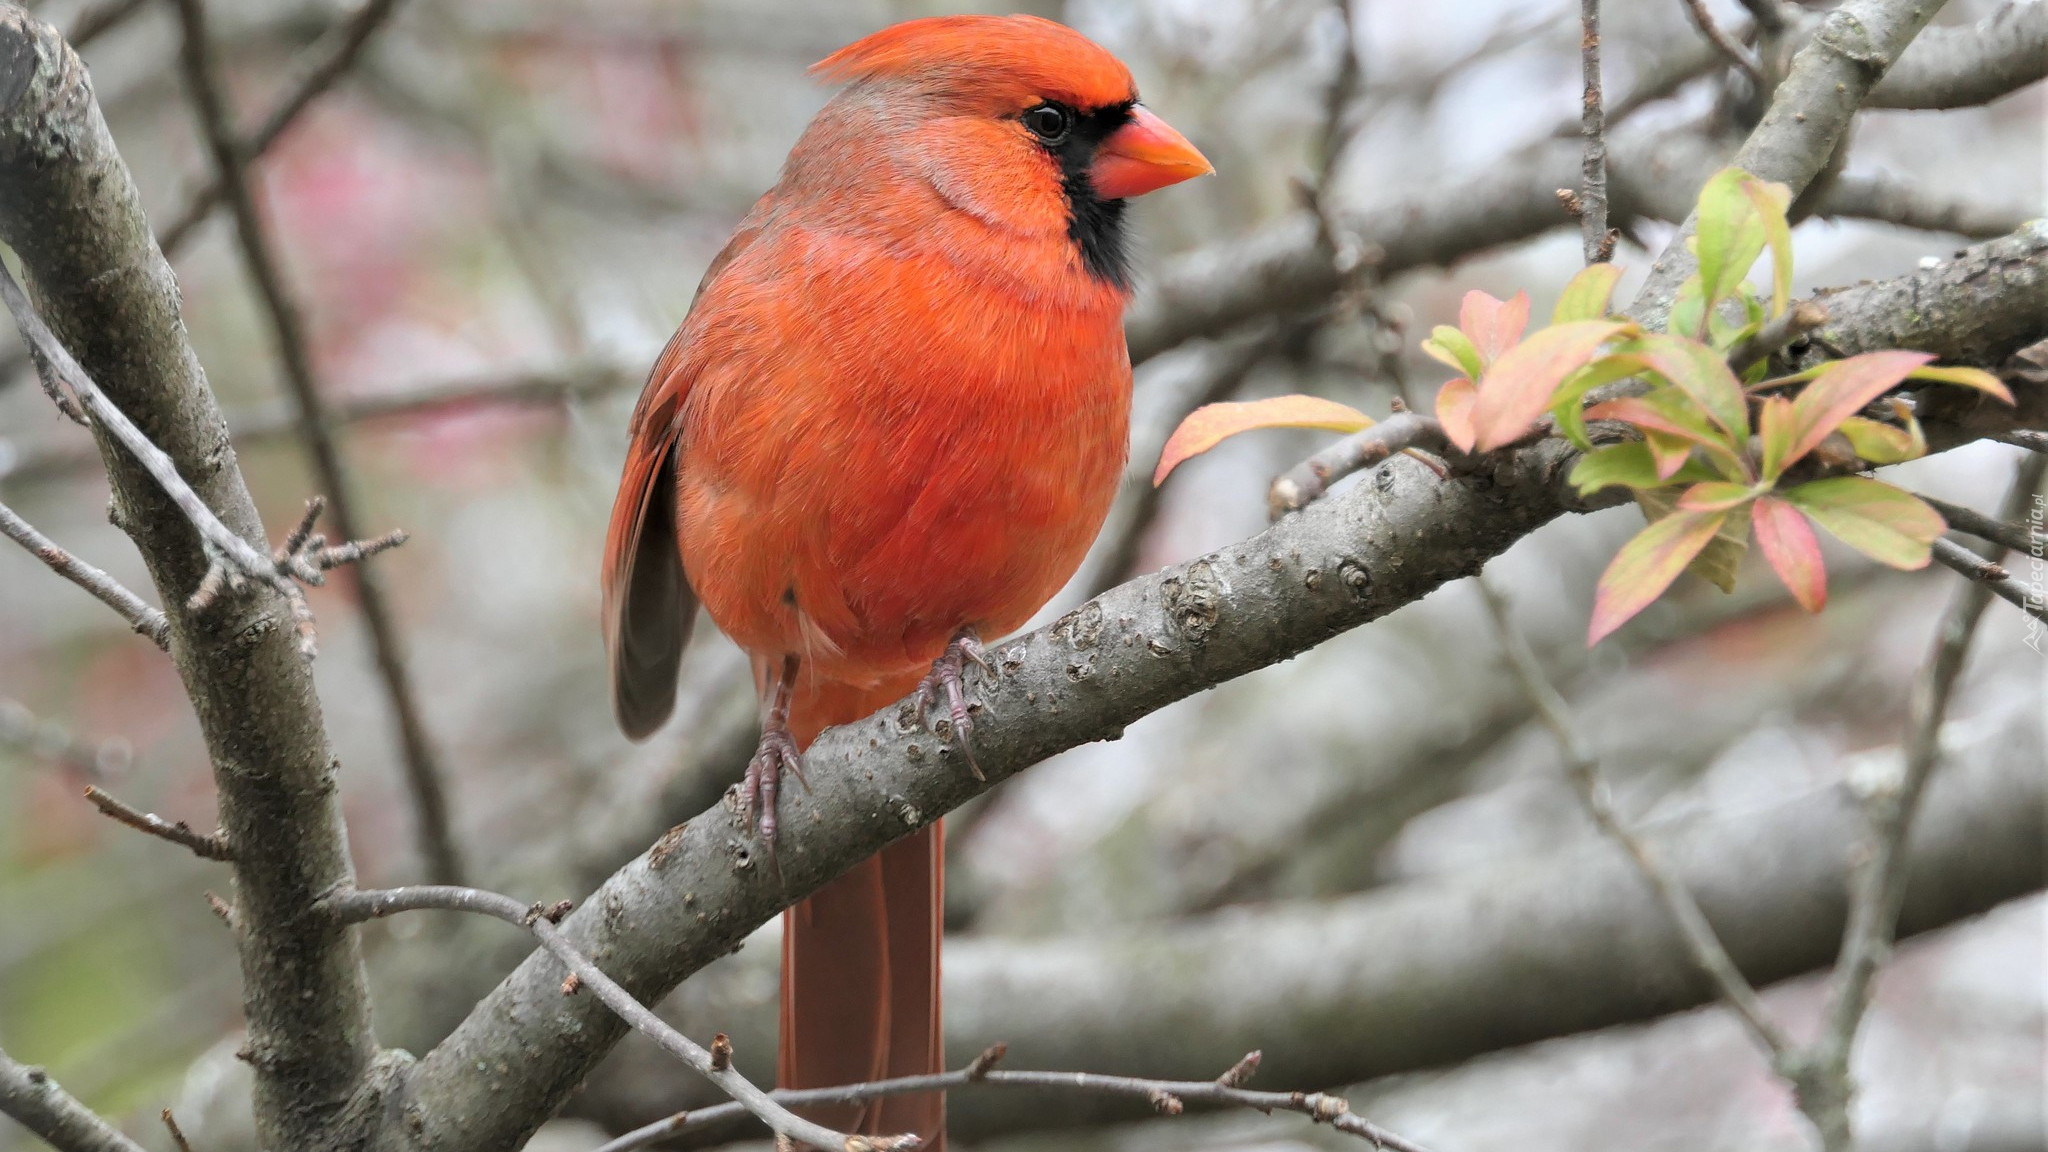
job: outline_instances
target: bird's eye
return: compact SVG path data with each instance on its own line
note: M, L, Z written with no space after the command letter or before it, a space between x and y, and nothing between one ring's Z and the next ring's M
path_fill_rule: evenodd
M1044 103L1026 110L1022 117L1025 126L1046 144L1056 144L1064 140L1071 130L1074 118L1071 110L1057 103Z

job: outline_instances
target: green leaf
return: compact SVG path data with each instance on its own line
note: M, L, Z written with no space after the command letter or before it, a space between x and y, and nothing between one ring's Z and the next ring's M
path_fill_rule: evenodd
M1464 453L1472 450L1475 438L1472 420L1472 411L1476 398L1476 392L1471 380L1461 377L1447 382L1439 389L1436 400L1436 415L1448 439Z
M1461 304L1459 325L1472 341L1484 363L1490 365L1521 340L1529 315L1530 303L1526 292L1519 292L1507 301L1500 301L1481 291L1473 290L1466 293Z
M1762 181L1745 173L1746 178L1741 185L1742 192L1750 202L1764 230L1766 242L1773 255L1773 287L1771 316L1775 317L1789 309L1793 263L1793 250L1787 214L1791 200L1790 187L1779 183Z
M1635 498L1650 518L1660 519L1681 508L1686 511L1728 512L1727 516L1715 535L1686 566L1686 570L1715 586L1725 593L1733 592L1748 546L1749 521L1747 504L1753 493L1747 486L1732 485L1733 492L1716 490L1722 487L1711 480L1695 484L1683 494L1671 488L1635 492ZM1695 496L1700 488L1709 488L1708 494ZM1694 503L1718 507L1694 507Z
M1794 398L1792 410L1793 440L1782 463L1787 467L1814 449L1845 420L1903 381L1914 370L1933 358L1925 352L1890 350L1863 354L1820 366L1817 376Z
M1701 278L1696 273L1682 282L1676 294L1668 326L1670 333L1697 338L1705 336L1706 306Z
M1977 368L1945 366L1923 366L1908 373L1911 378L1936 381L1975 389L1996 397L2008 405L2013 405L2015 401L2009 389L1998 377L1989 372Z
M1752 508L1752 521L1760 551L1769 565L1798 603L1809 612L1819 612L1825 603L1826 593L1825 567L1817 540L1805 518L1791 503L1767 495L1757 500Z
M1859 458L1874 465L1896 464L1925 455L1926 449L1925 439L1916 421L1910 428L1902 428L1858 416L1846 418L1837 429L1844 435Z
M1639 440L1597 448L1583 456L1574 467L1568 479L1584 496L1608 487L1655 488L1666 482L1660 475L1647 445Z
M1632 357L1689 395L1707 415L1733 436L1746 441L1749 431L1746 397L1742 387L1722 356L1702 343L1660 333L1648 333L1617 349L1617 356Z
M1585 428L1582 401L1586 394L1602 386L1635 375L1638 370L1635 364L1604 356L1572 374L1559 387L1554 395L1550 411L1562 435L1583 453L1593 448Z
M1470 339L1459 329L1446 325L1438 325L1432 331L1431 336L1422 343L1421 348L1426 354L1474 379L1480 375L1483 365L1477 350Z
M1754 498L1756 494L1754 487L1723 481L1710 481L1692 485L1680 496L1677 507L1689 511L1726 511Z
M1153 482L1157 487L1178 464L1213 447L1224 439L1244 431L1278 427L1317 428L1349 434L1373 426L1373 419L1346 405L1318 397L1303 395L1287 395L1247 402L1229 402L1206 405L1189 414L1170 436L1155 471Z
M1891 567L1907 570L1922 568L1930 561L1931 542L1947 527L1939 514L1920 499L1896 487L1864 477L1848 476L1814 481L1785 491L1784 497L1840 541Z
M1655 600L1715 536L1729 514L1678 511L1653 522L1622 547L1599 580L1588 636L1588 646L1596 644Z
M1551 403L1561 382L1587 364L1600 345L1618 334L1635 329L1631 323L1609 321L1579 321L1545 328L1512 347L1493 362L1478 384L1478 397L1472 413L1478 449L1485 452L1522 436Z
M1624 270L1605 262L1586 266L1567 283L1554 308L1552 324L1561 324L1577 321L1605 319L1613 291Z
M1760 478L1767 482L1774 482L1782 472L1793 440L1794 430L1791 401L1783 396L1770 396L1764 400L1759 412L1758 423L1760 450Z
M1697 205L1697 252L1706 308L1735 292L1769 241L1766 226L1743 185L1755 179L1739 168L1729 167L1718 172L1702 186Z

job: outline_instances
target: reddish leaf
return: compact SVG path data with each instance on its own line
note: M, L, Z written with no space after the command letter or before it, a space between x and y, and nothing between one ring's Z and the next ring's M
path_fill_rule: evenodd
M1637 397L1627 397L1599 404L1585 411L1586 419L1619 420L1636 426L1648 436L1659 435L1699 445L1728 479L1748 479L1746 464L1724 433L1710 424L1687 397L1673 389L1665 388ZM1660 465L1669 465L1670 447L1653 445L1653 450L1660 450Z
M1645 443L1655 463L1655 467L1660 480L1668 481L1680 471L1691 457L1692 441L1652 429L1645 429L1643 433Z
M1766 496L1758 499L1752 507L1752 521L1760 551L1775 573L1801 606L1809 612L1820 612L1826 601L1826 575L1818 542L1804 516L1791 504L1775 497Z
M1597 643L1658 598L1715 535L1728 515L1724 512L1703 513L1680 510L1650 524L1622 547L1599 580L1588 636L1588 647Z
M1494 361L1481 380L1471 419L1482 452L1509 442L1524 434L1551 403L1554 394L1565 379L1583 367L1602 343L1632 326L1620 321L1581 321L1545 328L1512 347Z
M1891 567L1907 570L1922 568L1930 561L1931 542L1947 528L1941 516L1922 500L1896 487L1866 477L1846 476L1814 481L1783 492L1784 497L1842 542Z
M1520 340L1527 324L1530 306L1526 292L1519 292L1507 302L1500 301L1481 291L1467 291L1461 305L1459 326L1472 341L1484 361L1489 365Z
M1913 371L1934 358L1929 354L1915 351L1889 350L1860 355L1821 366L1815 378L1803 388L1792 403L1793 440L1781 464L1786 467L1810 452L1848 417L1854 415L1885 392L1901 383Z
M1172 434L1162 452L1153 481L1157 487L1179 463L1207 451L1231 435L1255 429L1279 427L1306 427L1348 433L1371 427L1375 421L1351 407L1327 399L1303 395L1288 395L1247 402L1229 402L1206 405L1190 414Z
M1472 451L1475 438L1472 415L1477 393L1470 379L1461 377L1445 383L1440 389L1436 399L1436 414L1447 438L1463 452Z
M1693 399L1709 417L1732 435L1746 438L1749 430L1745 395L1741 385L1720 354L1702 343L1659 333L1651 333L1643 336L1621 349L1618 354L1636 359Z

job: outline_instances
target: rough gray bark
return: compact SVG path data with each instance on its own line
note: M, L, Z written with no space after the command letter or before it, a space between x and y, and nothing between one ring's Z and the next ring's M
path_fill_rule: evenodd
M787 795L778 866L771 868L735 811L722 805L677 828L610 878L561 925L568 938L642 1000L659 998L695 970L738 945L752 929L847 867L1015 773L1062 750L1120 734L1123 726L1177 699L1298 653L1473 572L1522 536L1564 512L1586 508L1564 481L1574 455L1554 440L1480 462L1479 471L1445 481L1405 457L1389 463L1369 482L1297 514L1246 541L1112 590L1050 626L994 650L1000 683L969 676L977 703L976 757L988 780L975 781L950 747L903 707L827 733L808 751L810 790ZM562 971L552 957L532 955L416 1066L404 1089L405 1110L418 1121L383 1133L382 1149L513 1148L554 1110L620 1036L624 1026L590 998L561 996ZM1951 360L1995 364L2048 329L2048 236L2033 233L1970 251L1962 268L1924 273L1918 310L1971 304L1991 312L1974 331L1986 343L1948 349ZM1833 298L1878 324L1905 324L1862 297L1898 291L1884 283L1846 291ZM2003 295L1987 297L1974 286L1993 262L2011 282Z
M375 1058L360 956L352 933L307 913L315 895L352 877L319 702L283 602L266 592L227 597L198 615L184 605L209 566L192 526L124 450L102 438L116 521L139 548L169 619L170 650L199 720L214 767L223 828L234 850L249 1061L258 1069L257 1115L268 1144L280 1148L346 1147L334 1136ZM261 525L201 368L186 341L175 280L151 237L132 184L95 103L86 69L54 31L12 4L0 6L0 238L16 251L41 314L114 403L175 461L181 474L230 529L267 553Z
M19 1064L0 1051L0 1115L9 1116L61 1152L144 1152L143 1147L128 1138L59 1087L40 1068Z
M1798 203L1816 178L1837 161L1837 149L1871 89L1941 7L1944 0L1852 0L1827 14L1811 41L1797 53L1762 118L1730 163L1762 179L1787 185ZM1679 287L1699 264L1684 244L1697 230L1696 214L1689 214L1652 266L1649 276L1628 312L1654 330L1662 330Z
M2048 5L2034 0L2009 0L1996 13L1967 28L1935 27L1922 32L1865 100L1865 107L1905 109L1948 109L1984 104L2048 76Z
M1612 844L1594 839L1551 856L1475 873L1402 884L1347 898L1251 907L1127 933L1039 940L966 938L949 944L946 958L947 1048L963 1054L1006 1040L1012 1065L1165 1076L1210 1077L1248 1048L1263 1049L1260 1085L1309 1090L1442 1065L1517 1044L1652 1018L1715 1001L1640 875ZM1841 785L1780 805L1660 829L1649 838L1696 895L1744 974L1760 985L1826 967L1842 939L1849 863L1867 832L1857 799ZM1931 786L1912 841L1908 931L1928 932L2040 888L2048 861L2048 787L2039 719L2020 706L1975 732ZM663 1011L684 1028L729 1032L744 1063L770 1065L775 1037L774 950L750 948L718 981L686 985ZM719 1099L640 1050L608 1064L574 1108L622 1127ZM1142 1116L1105 1100L962 1092L949 1098L950 1131L961 1139Z

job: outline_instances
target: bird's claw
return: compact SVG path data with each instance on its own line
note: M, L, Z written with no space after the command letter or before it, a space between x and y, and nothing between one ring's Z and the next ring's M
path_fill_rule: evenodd
M935 696L943 692L946 700L953 737L976 780L987 779L976 762L971 746L972 720L962 678L966 664L971 661L993 678L994 670L986 659L984 646L972 632L963 632L950 643L920 683L917 696L920 713L929 708Z
M756 750L746 769L742 797L750 829L757 829L765 842L768 854L772 857L775 853L777 829L777 802L782 774L787 771L808 791L808 784L803 775L801 755L794 739L786 726L772 725L764 729Z

